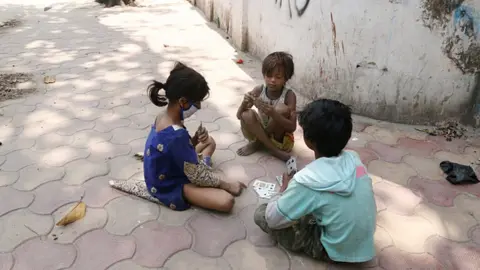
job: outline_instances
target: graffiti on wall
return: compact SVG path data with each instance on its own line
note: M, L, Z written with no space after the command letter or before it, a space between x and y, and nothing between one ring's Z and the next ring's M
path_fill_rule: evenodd
M480 38L479 34L480 22L480 14L476 12L472 7L461 5L455 9L453 13L451 29L445 39L443 46L443 51L456 65L463 73L475 73L480 72Z
M285 1L285 3L288 7L289 17L292 19L293 15L294 10L299 18L300 17L304 14L308 7L310 2L310 0L275 0L275 4L281 9Z
M463 0L423 0L423 14L422 18L425 26L431 29L441 30L444 40L442 44L442 49L445 55L464 73L476 73L480 72L480 10L476 10L472 7L465 4Z

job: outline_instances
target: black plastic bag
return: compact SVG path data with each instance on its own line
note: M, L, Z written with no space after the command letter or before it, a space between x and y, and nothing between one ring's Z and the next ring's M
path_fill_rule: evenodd
M455 185L466 184L475 184L480 182L477 177L472 167L448 161L444 161L440 163L440 167L445 174L447 175L446 180Z

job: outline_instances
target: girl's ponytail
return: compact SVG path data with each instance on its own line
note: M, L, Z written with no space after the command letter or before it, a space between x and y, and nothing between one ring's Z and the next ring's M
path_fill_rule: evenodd
M153 83L148 86L147 91L149 97L152 103L157 106L160 107L166 106L168 104L168 100L165 94L159 94L160 90L164 89L166 91L164 88L164 84L160 82L154 80Z

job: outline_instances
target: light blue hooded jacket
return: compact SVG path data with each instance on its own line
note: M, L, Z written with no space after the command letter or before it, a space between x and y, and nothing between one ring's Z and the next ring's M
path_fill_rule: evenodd
M303 169L296 173L283 194L272 199L266 209L266 220L271 229L281 229L291 226L293 222L308 214L312 214L321 228L321 241L330 258L338 262L367 262L375 257L374 236L376 225L376 207L371 179L356 152L350 151L343 151L339 156L330 158L320 158L309 164Z

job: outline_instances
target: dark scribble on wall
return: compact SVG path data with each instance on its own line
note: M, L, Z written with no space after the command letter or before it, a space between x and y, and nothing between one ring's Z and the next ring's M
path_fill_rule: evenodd
M307 9L309 5L310 0L303 0L305 1L297 0L285 0L285 1L288 6L289 13L289 17L292 18L293 17L292 6L293 5L295 10L298 17L300 17L304 14ZM281 8L283 4L283 0L275 0L275 4L276 4Z

